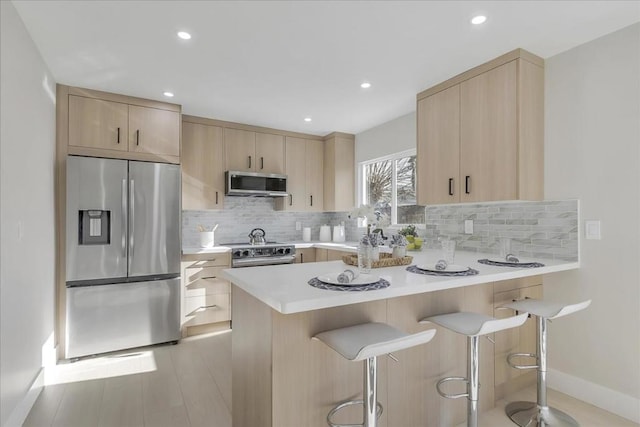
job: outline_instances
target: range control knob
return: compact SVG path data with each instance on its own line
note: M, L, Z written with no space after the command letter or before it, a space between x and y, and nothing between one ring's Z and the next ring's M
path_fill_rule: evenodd
M291 248L285 248L285 249L284 253L288 255L289 254L291 253Z
M242 250L242 255L246 257L248 257L250 252L249 250L244 250L243 252Z
M233 252L233 256L238 258L242 256L242 252L241 250L237 250Z
M278 248L276 251L277 254L283 255L285 252L285 248Z

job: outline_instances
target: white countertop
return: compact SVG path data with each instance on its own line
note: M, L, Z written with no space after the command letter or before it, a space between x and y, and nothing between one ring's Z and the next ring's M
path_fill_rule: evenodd
M341 272L348 266L341 261L337 261L244 268L226 269L221 272L223 277L280 313L289 314L384 299L486 283L551 273L579 268L579 262L572 262L543 259L536 259L545 267L531 268L497 267L477 263L478 259L495 257L495 254L457 251L456 256L456 264L468 266L479 271L479 275L455 277L423 275L407 272L405 266L372 269L372 273L378 275L390 282L390 286L382 290L353 292L323 290L310 286L307 282L318 275ZM436 262L440 257L440 251L427 249L419 252L407 252L414 257L412 264L418 265Z
M296 241L292 242L278 242L284 244L293 244L296 249L317 248L356 252L357 250L358 242L343 242L339 243L335 242L325 242L315 241L309 242ZM230 251L232 247L224 246L216 246L212 247L186 247L182 249L182 254L186 255L216 253L222 253Z

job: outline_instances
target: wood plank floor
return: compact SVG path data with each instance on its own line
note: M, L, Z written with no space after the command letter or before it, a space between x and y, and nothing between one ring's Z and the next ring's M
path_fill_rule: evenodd
M188 427L192 426L231 427L231 331L184 339L177 345L148 347L56 366L46 377L47 385L41 393L24 424L25 427L165 427ZM549 403L569 413L585 427L639 427L636 424L563 394L549 390ZM498 401L496 408L480 415L480 427L514 427L502 411L507 401ZM520 392L510 400L535 400L535 388L530 388ZM451 427L447 426L426 426L431 427Z

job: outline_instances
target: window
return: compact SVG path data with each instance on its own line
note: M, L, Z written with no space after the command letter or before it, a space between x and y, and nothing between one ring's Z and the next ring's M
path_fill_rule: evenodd
M424 207L416 205L416 160L415 149L382 158L360 163L361 191L361 203L371 205L376 210L386 214L390 217L392 224L425 224Z

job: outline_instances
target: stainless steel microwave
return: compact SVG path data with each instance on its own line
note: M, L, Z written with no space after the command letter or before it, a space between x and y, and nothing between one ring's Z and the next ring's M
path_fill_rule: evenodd
M235 171L227 171L225 174L225 194L231 196L251 196L274 197L283 197L288 196L287 189L287 176L279 174L271 174Z

